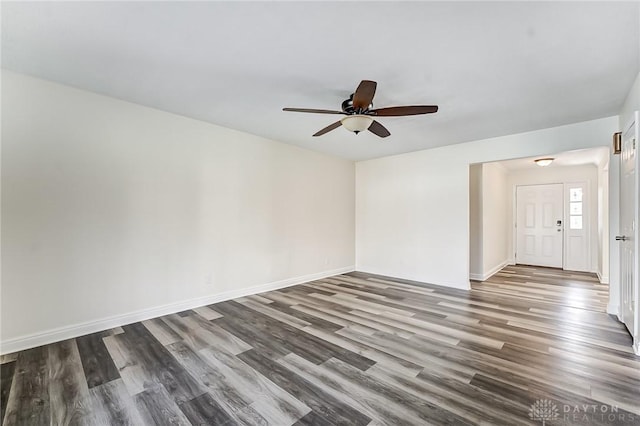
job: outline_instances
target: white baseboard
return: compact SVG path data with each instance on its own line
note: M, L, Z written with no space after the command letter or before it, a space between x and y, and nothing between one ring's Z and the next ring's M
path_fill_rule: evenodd
M432 280L418 275L408 274L395 270L384 270L377 268L360 265L356 265L355 270L365 273L415 281L421 283L464 290L471 290L470 282L467 280L460 282L448 282L437 280Z
M470 279L480 281L484 281L486 280L502 269L506 266L510 264L510 260L505 260L487 272L483 274L479 274L471 273L469 275Z
M600 283L603 284L609 284L609 278L608 276L604 276L598 271L595 272L598 278Z
M636 355L640 356L640 338L636 338L635 340L634 338L633 350Z
M607 313L609 314L618 316L619 319L619 306L616 304L612 304L611 301L610 301L607 306Z
M336 269L254 286L187 300L124 314L53 329L7 340L0 342L0 354L7 354L64 340L105 330L153 318L220 302L241 297L279 289L311 281L354 271L355 265Z

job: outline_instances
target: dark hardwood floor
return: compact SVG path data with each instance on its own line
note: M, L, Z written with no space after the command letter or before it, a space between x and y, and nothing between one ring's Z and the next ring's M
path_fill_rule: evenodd
M630 338L621 324L605 313L606 289L590 275L527 267L508 267L485 283L474 283L471 292L360 273L351 273L150 320L2 357L0 400L4 425L262 425L411 425L478 424L501 425L538 424L640 424L640 359L632 354Z

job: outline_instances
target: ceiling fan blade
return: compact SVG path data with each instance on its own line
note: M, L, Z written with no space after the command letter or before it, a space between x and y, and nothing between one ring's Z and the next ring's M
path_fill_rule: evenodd
M384 138L390 136L390 132L382 125L377 121L374 120L369 127L368 130L380 137Z
M426 114L434 113L438 111L438 106L430 106L422 105L420 106L405 106L391 107L376 109L370 111L371 114L377 116L404 116Z
M345 115L345 113L341 111L328 110L320 109L316 109L296 108L283 108L283 111L296 112L312 113L329 114L336 114Z
M313 134L314 138L316 136L320 136L341 126L342 125L341 121L338 121L334 123Z
M364 110L368 108L372 101L376 90L377 85L376 81L362 80L355 92L353 96L353 108L356 110Z

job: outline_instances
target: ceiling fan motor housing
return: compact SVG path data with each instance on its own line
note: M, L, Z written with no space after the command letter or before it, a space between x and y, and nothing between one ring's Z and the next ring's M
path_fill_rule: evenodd
M347 113L348 114L354 114L359 113L354 109L353 104L353 98L354 94L351 94L349 98L343 101L341 107L343 112ZM362 112L368 111L373 108L373 103L370 103L368 107L363 111Z

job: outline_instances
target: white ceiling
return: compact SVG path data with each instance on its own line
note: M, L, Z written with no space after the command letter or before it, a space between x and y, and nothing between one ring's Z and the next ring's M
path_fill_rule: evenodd
M577 150L558 153L551 153L547 155L509 160L497 162L509 170L538 169L543 170L560 167L588 165L598 166L606 163L609 158L609 149L605 146L596 148ZM538 158L554 158L554 160L550 165L543 168L537 165L534 160Z
M2 3L2 67L349 159L365 159L582 121L617 114L639 68L639 3L600 2L464 2L357 2L88 2ZM408 104L438 104L441 110L435 115L379 119L393 134L384 140L365 131L357 136L341 128L316 139L311 134L337 120L338 116L281 112L284 106L337 109L363 78L379 82L374 107Z

